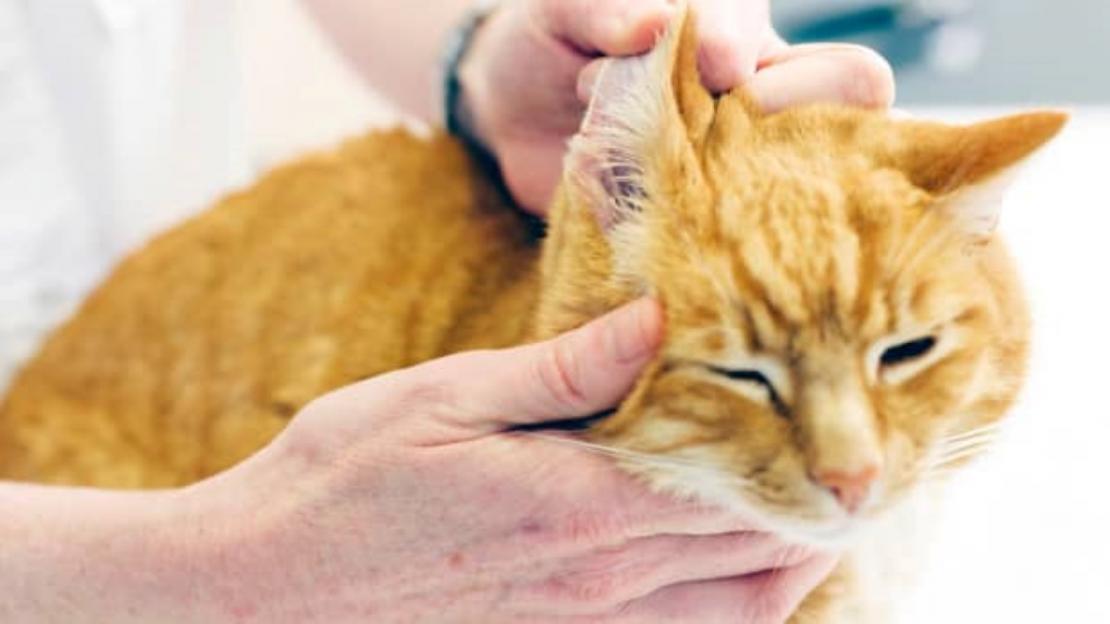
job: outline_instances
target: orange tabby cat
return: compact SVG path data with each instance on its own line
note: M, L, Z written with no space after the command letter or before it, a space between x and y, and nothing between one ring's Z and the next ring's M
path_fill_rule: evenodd
M669 314L665 348L617 413L586 434L592 444L621 450L622 463L657 487L726 505L795 540L850 547L836 575L806 600L795 621L859 621L875 615L883 594L865 585L878 569L863 558L863 544L941 473L979 453L1021 385L1030 324L1017 279L1001 242L993 232L999 177L1055 134L1065 119L1058 113L1033 113L965 127L889 119L878 113L818 106L763 117L740 92L713 99L697 80L693 26L687 20L646 57L609 63L570 156L544 241L451 139L424 140L399 132L372 135L282 169L149 245L124 263L18 376L0 410L0 478L119 487L161 487L185 484L222 470L266 444L308 400L338 386L455 351L508 345L560 333L646 292L660 298ZM885 544L887 559L897 557L911 537L894 533Z

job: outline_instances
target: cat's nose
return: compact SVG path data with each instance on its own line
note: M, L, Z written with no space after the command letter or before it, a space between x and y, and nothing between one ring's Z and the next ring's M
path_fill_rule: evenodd
M880 470L878 464L870 464L860 469L848 470L824 469L816 472L813 476L815 481L830 491L837 499L842 507L850 513L856 513L868 497L879 474Z

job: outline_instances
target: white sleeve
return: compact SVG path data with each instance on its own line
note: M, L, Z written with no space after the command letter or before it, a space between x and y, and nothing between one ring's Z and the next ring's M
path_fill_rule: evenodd
M0 0L0 390L4 387L15 368L32 351L42 334L64 317L105 268L108 259L100 245L97 227L78 191L65 156L62 131L31 53L22 1Z

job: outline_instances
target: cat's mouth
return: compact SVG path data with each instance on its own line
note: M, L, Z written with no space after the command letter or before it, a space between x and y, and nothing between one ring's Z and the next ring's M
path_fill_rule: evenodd
M778 535L787 542L807 546L826 551L838 551L846 549L866 533L868 528L883 512L871 509L857 514L849 514L839 510L823 508L811 509L799 513L770 509L756 501L752 501L742 494L735 494L732 501L726 503L725 507L735 512L753 525L754 529Z
M640 475L655 488L679 496L698 500L737 513L753 530L764 531L778 535L788 542L824 550L842 550L858 539L876 519L886 513L881 494L875 493L863 508L853 513L845 511L832 496L814 486L789 502L768 500L737 475L730 474L697 461L684 461L673 458L649 463L635 457L617 457L626 470Z

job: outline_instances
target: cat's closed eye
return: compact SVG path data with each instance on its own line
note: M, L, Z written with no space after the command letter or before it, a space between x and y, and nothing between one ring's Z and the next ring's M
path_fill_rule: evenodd
M741 382L756 388L766 393L765 399L777 408L781 408L783 404L782 400L773 382L763 372L753 369L733 369L714 366L708 368L715 374L726 377L731 380Z
M932 336L925 336L894 345L885 349L880 356L880 366L885 367L892 367L918 360L931 352L937 344L936 338Z

